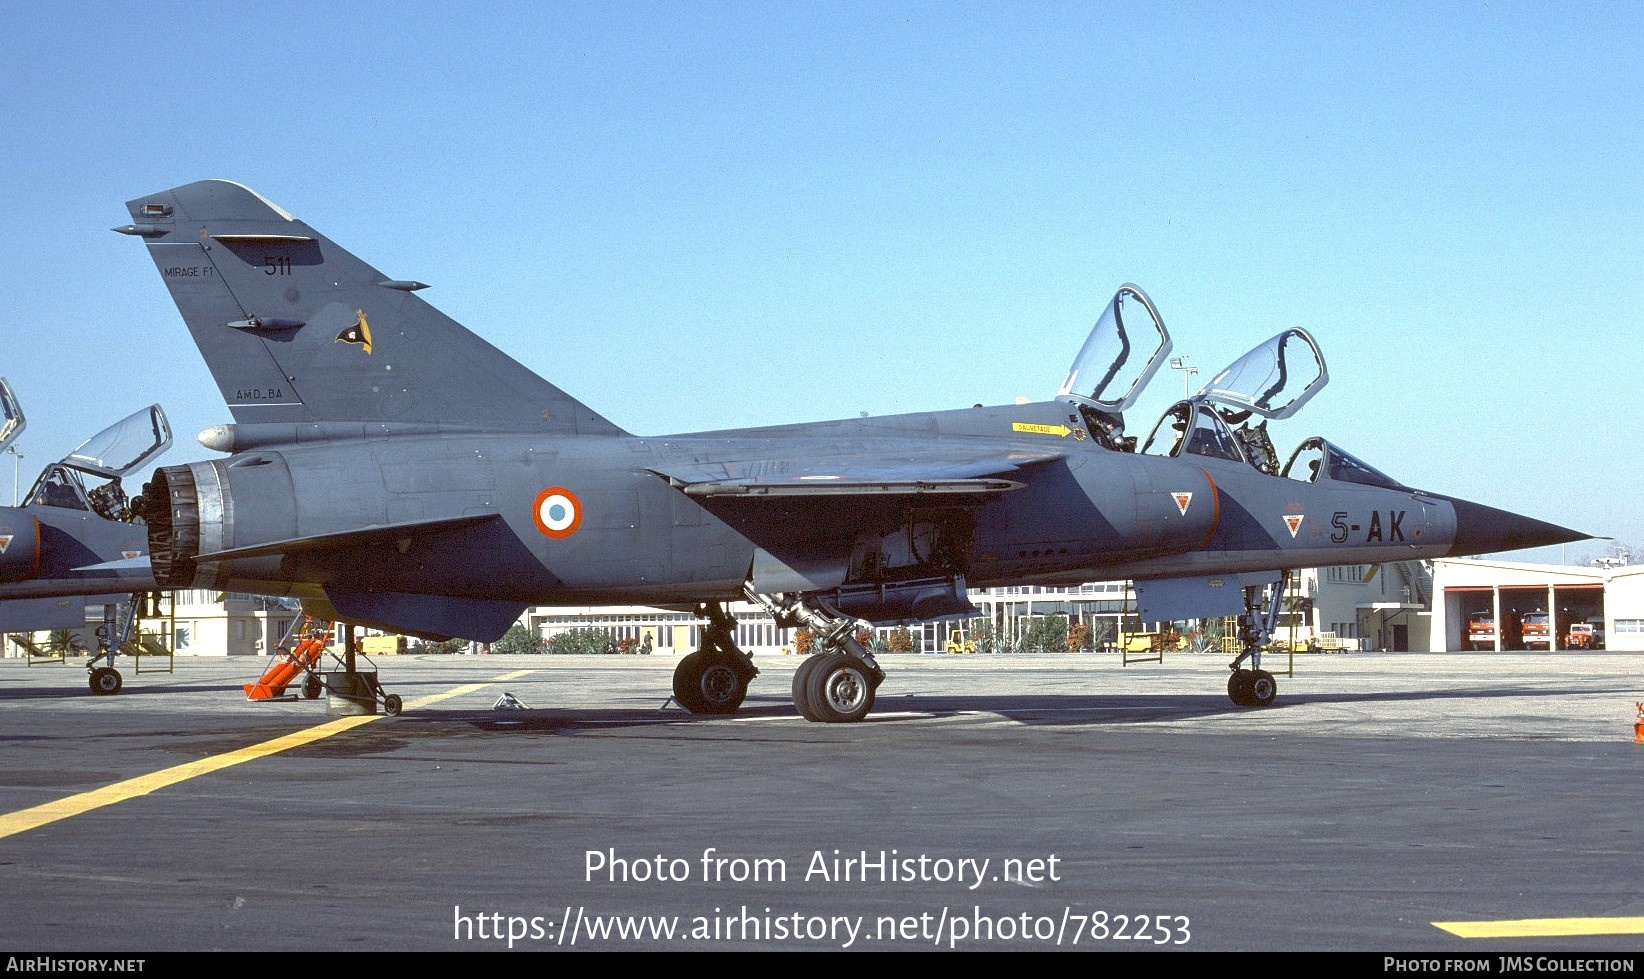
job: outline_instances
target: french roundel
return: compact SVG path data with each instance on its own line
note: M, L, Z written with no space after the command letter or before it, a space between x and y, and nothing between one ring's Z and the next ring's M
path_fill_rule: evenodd
M551 487L538 494L535 501L533 517L538 530L547 537L557 539L569 537L577 530L582 519L582 506L575 494L563 487Z

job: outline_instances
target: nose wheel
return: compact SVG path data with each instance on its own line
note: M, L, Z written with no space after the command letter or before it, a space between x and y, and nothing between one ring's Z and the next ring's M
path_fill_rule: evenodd
M1244 707L1265 707L1271 704L1276 697L1277 685L1275 677L1267 671L1258 669L1250 670L1240 669L1234 671L1229 680L1227 693L1236 705Z
M123 688L123 679L119 671L111 667L97 667L90 671L88 679L91 692L96 695L112 695L117 693Z

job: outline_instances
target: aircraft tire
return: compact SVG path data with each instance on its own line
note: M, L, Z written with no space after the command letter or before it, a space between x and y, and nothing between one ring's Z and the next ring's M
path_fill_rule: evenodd
M92 693L98 695L110 695L118 693L123 687L123 678L118 671L110 667L99 667L92 670L89 676L89 686Z
M751 677L741 665L728 657L711 655L707 650L699 650L684 657L676 667L673 679L673 691L676 701L691 713L712 715L732 713L741 706L745 698Z
M828 654L824 653L815 653L807 656L800 664L794 674L792 684L792 696L795 707L800 716L809 721L819 721L810 706L807 686L809 677L815 669Z
M396 694L387 694L384 698L384 710L387 715L392 716L396 716L400 714L403 708L402 698Z
M1248 685L1249 706L1258 707L1267 707L1276 699L1277 688L1276 678L1270 672L1263 670L1254 670Z
M806 683L806 700L817 721L828 723L850 723L862 720L870 712L874 702L876 685L874 673L863 660L841 653L832 653L809 674Z
M1254 705L1251 696L1251 671L1239 669L1233 672L1229 679L1227 689L1229 697L1235 705L1245 707Z
M673 674L672 687L675 700L690 713L699 713L700 699L700 679L706 657L702 649L684 656L678 663Z
M692 712L707 714L729 714L738 709L745 699L750 678L737 664L723 657L715 657L709 659L696 684L702 708Z
M323 683L319 677L311 675L305 679L302 689L302 694L304 698L312 700L318 698L323 691Z

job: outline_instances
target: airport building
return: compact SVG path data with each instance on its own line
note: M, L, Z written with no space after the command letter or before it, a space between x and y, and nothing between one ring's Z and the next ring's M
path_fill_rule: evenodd
M972 590L968 596L981 613L971 620L947 620L873 629L878 650L930 653L1024 651L1106 650L1164 645L1168 648L1225 648L1236 631L1232 620L1161 623L1141 621L1131 583L1122 581L1063 586L1018 586ZM1430 648L1432 578L1427 562L1400 562L1387 565L1358 565L1306 570L1294 574L1278 639L1304 649L1311 643L1333 650L1384 649L1398 651ZM602 630L624 649L680 654L696 650L702 628L693 614L642 608L546 607L532 607L521 621L532 634L546 640L577 630ZM738 646L755 655L798 652L796 630L780 628L762 608L749 603L733 603Z
M175 652L184 655L268 655L301 615L295 602L258 596L207 590L174 591L171 613L174 622Z
M1435 649L1568 649L1596 643L1613 650L1644 651L1644 566L1598 567L1518 563L1488 557L1434 561L1435 600L1432 614Z
M159 638L176 654L203 656L261 656L270 654L301 614L296 601L212 590L182 590L160 594L159 601L144 613L154 613L140 620L138 631ZM99 598L85 602L85 623L82 628L48 630L27 634L15 634L16 640L5 643L4 656L24 655L31 651L87 655L98 648L98 629L104 625L106 607ZM123 614L124 605L116 605L112 614ZM128 596L112 596L123 602Z
M1551 650L1584 646L1644 652L1644 566L1600 567L1519 563L1486 557L1308 569L1295 574L1276 639L1300 649L1414 651L1461 651L1471 649L1468 622L1480 611L1496 613L1503 626L1487 649L1537 649L1524 643L1523 616L1548 611ZM1082 627L1080 649L1112 649L1143 636L1178 634L1180 647L1226 644L1234 633L1231 620L1153 624L1138 620L1134 590L1125 582L1101 582L1065 587L1024 586L971 591L970 598L982 613L976 620L913 624L905 630L913 651L928 653L1021 649L1048 635L1042 624L1060 618L1067 627L1048 634L1065 636ZM651 610L534 607L521 622L543 638L574 629L602 629L640 643L648 635L656 652L681 653L695 650L701 631L692 615ZM794 651L792 631L781 629L757 605L735 604L739 644L754 655ZM876 638L888 642L896 628L875 629Z
M1525 641L1525 619L1546 612L1552 649L1569 648L1573 642L1620 650L1644 651L1644 566L1596 567L1518 563L1488 557L1310 569L1294 573L1276 639L1298 649L1399 651L1537 648L1538 637ZM981 614L975 618L879 627L865 638L878 651L928 653L1145 649L1232 649L1233 619L1162 623L1140 621L1134 589L1126 582L1096 582L1070 586L1024 586L973 590L969 597ZM194 589L174 593L164 606L177 654L215 656L268 656L301 614L293 600ZM519 621L529 637L546 642L573 632L604 639L585 649L682 655L698 648L704 623L692 612L641 607L535 607L529 608ZM805 636L779 625L757 604L732 603L738 646L757 656L802 653ZM80 649L94 649L103 608L91 606L86 627L72 636ZM1485 616L1500 626L1488 640L1477 639L1471 627ZM18 655L22 647L8 642L4 655ZM33 635L37 647L52 641L44 634ZM468 652L486 651L480 644L469 644Z

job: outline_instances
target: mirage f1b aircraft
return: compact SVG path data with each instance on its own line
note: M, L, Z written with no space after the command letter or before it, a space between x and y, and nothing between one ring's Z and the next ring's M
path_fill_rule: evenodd
M137 608L137 596L156 590L148 559L147 534L135 512L137 502L126 497L121 480L167 450L172 435L163 411L157 404L134 413L83 442L62 459L45 467L19 506L0 507L0 633L28 633L50 629L77 629L85 626L87 605L104 605L105 622L98 652L87 665L91 690L99 694L118 693L123 681L113 664ZM0 377L0 451L11 445L27 423L8 383Z
M1277 683L1258 663L1287 569L1432 558L1546 545L1588 536L1552 524L1402 485L1322 438L1309 440L1282 466L1265 426L1298 410L1327 380L1323 358L1305 330L1285 330L1171 409L1137 451L1122 418L1169 352L1172 342L1150 298L1128 284L1110 302L1056 396L1036 403L666 436L633 436L422 301L422 282L387 277L244 185L206 180L130 200L131 223L115 230L142 239L235 418L200 435L225 458L160 469L142 492L155 577L161 588L207 588L297 596L326 618L425 637L499 638L530 605L640 605L693 610L707 619L701 648L678 662L673 692L692 712L735 711L758 670L735 642L726 602L752 600L788 627L809 626L824 642L793 676L794 706L810 721L858 721L869 713L884 672L853 634L859 619L878 624L975 615L968 588L1135 579L1144 621L1244 613L1246 650L1232 665L1228 691L1238 705L1270 704Z

